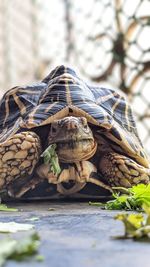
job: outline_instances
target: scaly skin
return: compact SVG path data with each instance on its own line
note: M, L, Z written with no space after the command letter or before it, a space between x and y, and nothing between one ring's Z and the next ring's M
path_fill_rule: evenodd
M0 145L0 189L4 189L10 183L19 178L24 178L32 173L39 159L40 154L41 152L41 148L40 139L35 132L27 131L16 134Z
M97 148L97 144L95 140L92 132L88 125L86 118L82 117L73 117L69 116L71 117L66 117L63 119L58 120L51 124L51 128L48 139L48 143L51 144L56 143L57 147L57 153L58 157L61 162L72 163L77 162L91 158L95 153Z

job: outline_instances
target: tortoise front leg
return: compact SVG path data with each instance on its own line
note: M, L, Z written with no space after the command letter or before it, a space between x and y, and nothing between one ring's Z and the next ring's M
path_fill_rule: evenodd
M134 185L141 183L148 184L150 181L150 169L148 169L135 162L135 161L130 158L119 154L114 152L110 152L102 155L99 162L99 170L103 176L106 181L112 186L120 186L128 188Z
M23 178L28 176L31 175L37 162L38 162L41 151L41 143L39 138L37 134L31 131L26 131L28 132L23 132L13 135L11 138L0 145L0 190L6 188L8 184L13 183L13 181L19 178Z

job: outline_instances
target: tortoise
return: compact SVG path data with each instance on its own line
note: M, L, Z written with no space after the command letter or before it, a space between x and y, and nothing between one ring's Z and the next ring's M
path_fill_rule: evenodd
M122 186L127 188L140 183L149 183L150 173L149 162L139 137L137 131L131 108L124 96L116 90L90 85L79 78L74 70L69 67L61 65L52 70L41 82L23 87L18 86L11 89L4 95L0 103L0 190L6 190L11 197L49 197L49 198L69 196L94 196L98 197L102 196L103 192L111 192L113 186ZM55 144L61 171L57 174L50 170L47 164L43 162L42 154L50 144Z

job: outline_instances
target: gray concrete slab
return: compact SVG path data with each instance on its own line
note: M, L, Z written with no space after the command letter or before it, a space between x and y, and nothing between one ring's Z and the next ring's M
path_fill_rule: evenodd
M26 222L30 222L27 219L37 216L40 219L29 223L34 224L41 237L40 253L46 258L43 262L37 262L33 261L18 263L11 261L7 263L6 267L30 266L35 267L37 266L46 267L101 267L99 266L108 267L125 267L129 266L134 267L149 267L150 265L149 259L150 255L150 243L141 243L130 240L113 240L113 236L123 234L123 227L121 222L114 220L115 211L106 211L102 210L98 207L88 205L88 203L68 203L60 202L62 203L54 202L35 202L31 203L15 203L11 206L19 207L20 212L0 212L0 221L14 221L23 223ZM27 233L19 233L18 235L22 238ZM48 211L48 208L54 208L54 211ZM5 237L1 233L0 238Z

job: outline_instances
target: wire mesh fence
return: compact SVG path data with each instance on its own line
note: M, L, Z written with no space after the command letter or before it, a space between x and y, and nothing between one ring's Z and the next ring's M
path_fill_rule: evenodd
M150 0L138 0L134 1L126 0L88 0L84 1L76 0L57 0L53 1L45 0L28 0L24 1L14 0L0 0L0 89L1 87L0 96L11 87L17 84L22 84L41 79L54 67L59 64L68 64L74 67L81 75L92 83L97 83L104 86L121 89L127 95L132 105L136 118L140 136L148 152L150 153L150 44L149 40L150 32Z

